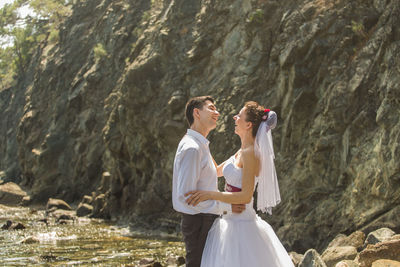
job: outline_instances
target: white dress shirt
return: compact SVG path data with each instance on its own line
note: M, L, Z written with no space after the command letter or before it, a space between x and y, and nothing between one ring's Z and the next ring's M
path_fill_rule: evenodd
M185 202L184 194L190 191L195 190L218 191L217 176L217 172L210 153L209 146L209 141L202 135L196 131L188 129L186 134L179 143L174 162L173 175L173 180L172 197L173 207L176 211L187 214L209 213L218 215L232 213L231 204L229 204L213 200L207 200L199 203L195 206L189 205Z

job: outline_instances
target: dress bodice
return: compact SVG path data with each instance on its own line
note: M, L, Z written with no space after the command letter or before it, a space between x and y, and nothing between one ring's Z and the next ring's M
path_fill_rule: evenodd
M235 155L232 155L227 161L224 165L223 169L222 171L226 181L226 183L238 188L242 188L242 168L237 167L235 164Z
M230 192L236 192L241 191L242 185L242 177L243 169L238 167L235 163L235 155L232 155L225 163L222 171L226 181L225 191ZM239 214L235 213L229 214L224 216L225 219L229 218L239 220L246 220L253 219L256 214L255 210L253 208L253 197L250 203L246 203L246 210Z

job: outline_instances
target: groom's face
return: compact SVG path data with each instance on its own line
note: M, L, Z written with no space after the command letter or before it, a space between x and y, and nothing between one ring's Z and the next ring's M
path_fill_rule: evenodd
M201 124L209 130L211 130L215 128L216 127L217 121L220 115L216 107L211 101L207 100L203 106L202 109L199 109L199 119Z

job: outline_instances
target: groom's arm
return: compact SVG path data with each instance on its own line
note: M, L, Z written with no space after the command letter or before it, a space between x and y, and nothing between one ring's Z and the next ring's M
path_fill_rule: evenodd
M200 176L200 152L195 148L189 148L181 152L177 181L177 191L178 201L180 206L184 206L186 210L190 210L193 214L200 213L207 213L218 214L216 215L231 213L232 209L231 204L221 202L213 200L209 200L202 202L195 206L189 205L186 202L185 192L186 193L197 189L197 183Z

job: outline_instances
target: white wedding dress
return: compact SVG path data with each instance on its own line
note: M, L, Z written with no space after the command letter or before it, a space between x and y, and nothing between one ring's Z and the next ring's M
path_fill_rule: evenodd
M232 213L216 219L208 234L207 240L203 252L201 266L204 267L292 267L294 266L288 254L270 225L259 217L253 207L253 199L241 214ZM235 192L240 190L242 183L242 169L235 166L234 159L234 155L224 164L223 173L227 184L226 191Z

